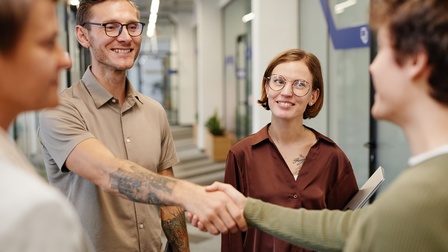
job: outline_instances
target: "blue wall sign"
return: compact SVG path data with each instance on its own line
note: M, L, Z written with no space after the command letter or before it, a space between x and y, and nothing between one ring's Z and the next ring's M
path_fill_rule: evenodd
M370 33L368 25L364 25L339 29L336 28L330 8L327 0L320 0L321 5L327 22L330 35L335 49L348 49L366 47L370 46Z

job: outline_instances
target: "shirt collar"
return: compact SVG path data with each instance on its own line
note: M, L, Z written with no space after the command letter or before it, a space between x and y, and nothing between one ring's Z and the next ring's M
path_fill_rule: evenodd
M91 71L90 66L89 66L82 77L82 81L86 87L90 94L97 108L99 108L109 102L114 98L97 80ZM126 102L132 107L137 101L142 104L140 96L133 88L128 79L126 77L127 95Z
M418 155L413 156L409 158L408 163L409 166L414 166L419 164L425 161L440 155L448 153L448 145L443 145L443 146L436 148L426 152L422 153Z
M269 138L268 127L269 127L271 123L268 123L267 125L263 127L260 131L255 134L254 135L253 141L252 145L256 145L266 140L270 141ZM322 140L330 144L336 145L334 141L329 138L325 136L313 129L304 125L304 127L305 127L310 130L314 133L318 141Z

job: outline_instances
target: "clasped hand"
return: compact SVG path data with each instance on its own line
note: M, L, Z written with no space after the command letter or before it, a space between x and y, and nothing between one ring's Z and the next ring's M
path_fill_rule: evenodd
M205 187L206 193L224 193L228 199L227 202L219 202L219 204L211 207L216 211L212 214L210 213L206 216L218 215L220 218L213 217L214 222L209 221L211 218L201 218L197 215L187 211L187 219L193 226L204 232L208 232L215 235L222 233L226 233L230 231L232 233L239 231L245 231L247 228L247 224L244 218L243 210L247 200L245 196L243 195L231 185L218 182L214 182L213 184ZM217 204L213 202L209 202L212 204Z

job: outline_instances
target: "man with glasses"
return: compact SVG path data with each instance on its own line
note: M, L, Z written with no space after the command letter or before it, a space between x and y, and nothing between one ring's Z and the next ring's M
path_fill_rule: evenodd
M132 67L138 55L142 39L143 23L139 22L139 12L135 4L128 0L106 0L100 1L82 0L76 15L76 35L79 43L90 51L91 63L82 78L62 93L60 106L54 110L49 110L41 113L39 135L43 148L46 169L49 181L63 192L74 205L97 251L162 251L161 233L163 229L171 248L176 251L189 251L188 237L183 209L199 213L209 225L212 233L232 231L245 226L241 213L233 202L223 193L206 193L203 187L173 178L172 166L179 162L165 112L159 103L134 90L126 75L126 71Z
M106 35L110 37L115 37L119 36L122 32L123 31L123 27L127 27L128 34L132 37L137 37L141 35L145 24L141 22L134 22L127 24L122 24L118 22L99 23L91 22L84 22L82 26L88 25L92 25L103 26L105 30Z

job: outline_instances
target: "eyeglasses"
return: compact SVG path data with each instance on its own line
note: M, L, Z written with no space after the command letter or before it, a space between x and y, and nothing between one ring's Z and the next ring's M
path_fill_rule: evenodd
M269 82L269 86L272 90L277 91L279 91L283 89L286 85L288 81L293 83L292 84L292 89L294 94L299 97L304 96L309 92L311 86L307 81L299 79L297 80L291 80L287 79L281 75L278 75L274 74L269 77L266 77Z
M126 24L122 24L118 22L99 23L91 22L86 22L81 26L85 26L86 24L102 26L104 27L106 35L110 37L117 37L121 34L123 30L123 26L126 26L129 35L133 37L136 37L141 35L145 24L141 22L134 22Z

